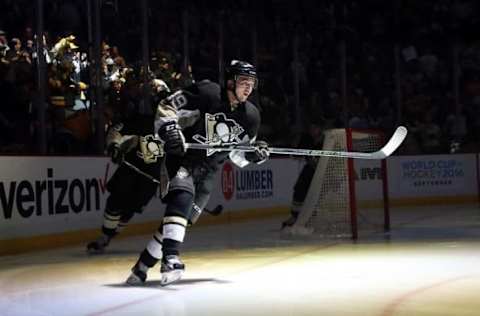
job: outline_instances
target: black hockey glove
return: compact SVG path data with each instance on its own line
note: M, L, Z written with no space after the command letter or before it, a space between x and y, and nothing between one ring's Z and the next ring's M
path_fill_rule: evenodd
M107 147L107 153L110 157L112 162L120 165L124 160L125 152L123 151L118 143L113 143Z
M252 145L256 148L254 152L249 152L245 153L245 158L249 161L254 163L259 164L263 163L268 160L270 154L268 146L268 143L264 141L257 141Z
M164 124L158 131L158 135L164 142L164 150L167 154L182 155L186 152L185 139L182 132L180 126L176 122L172 121Z

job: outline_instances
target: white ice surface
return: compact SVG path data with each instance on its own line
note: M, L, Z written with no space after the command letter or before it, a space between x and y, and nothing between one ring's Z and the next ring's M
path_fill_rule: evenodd
M144 287L131 287L123 284L131 268L150 236L114 240L107 254L89 257L80 246L0 258L0 316L75 315L213 315L478 315L480 310L478 295L480 291L480 210L473 206L459 208L409 209L392 210L392 233L388 235L364 236L359 242L315 240L293 240L282 238L278 230L281 219L193 228L187 236L182 257L187 266L184 279L173 285L161 288L158 268L152 269Z

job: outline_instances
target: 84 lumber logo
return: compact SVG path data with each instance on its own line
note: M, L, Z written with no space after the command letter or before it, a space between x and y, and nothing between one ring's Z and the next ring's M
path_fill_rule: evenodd
M222 190L225 200L231 200L235 195L235 199L240 200L264 199L273 197L273 185L274 181L273 176L273 171L270 169L258 168L245 170L233 168L230 163L226 162L223 167L221 177Z

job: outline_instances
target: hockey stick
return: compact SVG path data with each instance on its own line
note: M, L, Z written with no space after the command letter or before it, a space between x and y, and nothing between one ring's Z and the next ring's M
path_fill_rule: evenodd
M161 181L150 175L146 173L129 162L124 160L122 163L123 164L140 174L149 179L155 183L160 185L161 183Z
M407 129L403 126L399 126L393 135L384 147L377 151L369 153L359 152L351 152L337 151L321 150L303 149L287 148L269 147L268 149L271 154L291 155L312 156L325 156L346 158L369 159L384 159L391 155L403 142L407 134ZM256 150L256 146L246 145L241 145L221 146L197 143L186 143L186 149L199 149L208 150L229 151L236 150L246 152L252 152Z
M205 207L203 211L213 216L217 216L221 214L223 211L223 206L219 204L215 208L211 209L206 208Z

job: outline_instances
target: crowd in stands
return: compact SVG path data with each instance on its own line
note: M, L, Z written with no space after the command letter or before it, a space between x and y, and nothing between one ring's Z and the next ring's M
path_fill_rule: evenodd
M224 59L238 58L258 63L260 83L255 99L262 112L262 136L275 145L290 146L292 137L299 132L292 127L297 119L307 126L313 119L325 122L325 128L341 127L378 128L388 132L398 125L406 125L411 132L402 154L430 154L454 152L478 152L480 140L476 132L480 126L480 44L475 35L480 21L477 2L472 0L407 0L387 1L367 0L287 1L279 0L261 1L243 0L226 3L222 1L148 1L151 84L161 78L173 91L193 80L209 79L218 81L218 58L219 20L223 21ZM48 154L90 154L92 138L91 80L87 33L87 9L83 0L51 0L45 2L45 53L48 71L47 104ZM30 0L4 0L0 6L0 153L35 154L35 135L38 125L33 101L36 89L35 10ZM141 30L140 7L136 1L104 0L102 4L102 64L107 123L115 106L138 105L142 101L141 76ZM188 20L188 40L191 74L182 76L185 13ZM342 79L340 42L345 42L347 114L342 103ZM295 107L295 81L298 76L300 111ZM397 76L394 47L398 47L399 78ZM397 77L401 87L400 95L395 89ZM460 76L456 87L455 72Z

